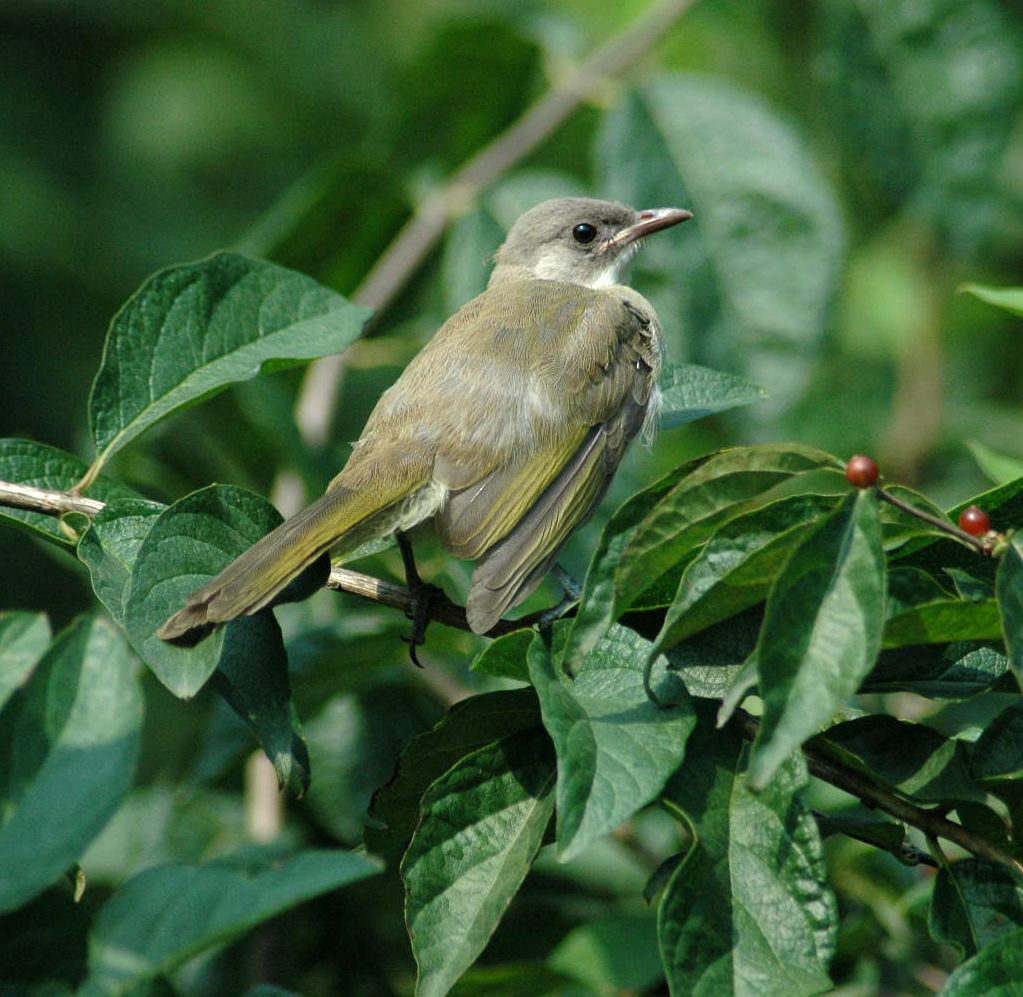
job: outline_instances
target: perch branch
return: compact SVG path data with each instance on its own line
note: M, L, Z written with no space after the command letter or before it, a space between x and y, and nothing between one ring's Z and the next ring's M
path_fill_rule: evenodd
M479 193L548 138L582 103L608 81L621 76L655 46L696 0L664 0L651 6L640 19L598 49L563 80L559 81L511 126L472 157L442 185L425 197L352 295L352 300L379 312L391 302L441 238L450 221L470 208ZM340 354L321 359L309 367L296 405L296 420L306 443L323 446L328 436L344 365Z
M105 502L64 491L42 489L8 482L0 481L0 506L14 507L56 517L69 512L78 512L92 518L105 508ZM334 567L326 584L327 588L347 593L372 602L409 611L413 605L413 596L406 586L385 581L344 567ZM470 630L463 607L444 597L431 597L427 615L433 621L459 629ZM488 632L488 636L495 637L536 623L544 613L535 613L518 620L501 620Z

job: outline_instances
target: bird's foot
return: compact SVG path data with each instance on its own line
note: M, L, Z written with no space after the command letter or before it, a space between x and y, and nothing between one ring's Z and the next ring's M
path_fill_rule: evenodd
M418 572L415 562L412 545L405 533L398 531L395 535L404 566L407 586L411 597L411 606L405 613L412 622L412 630L408 636L401 639L409 644L409 658L416 667L424 667L418 658L417 648L425 644L426 631L430 621L429 612L430 603L433 598L444 595L443 591L437 586L424 582Z
M550 572L558 581L564 592L563 598L555 605L542 612L537 621L538 628L543 632L549 632L556 621L579 600L582 592L582 587L579 582L559 565L555 563Z

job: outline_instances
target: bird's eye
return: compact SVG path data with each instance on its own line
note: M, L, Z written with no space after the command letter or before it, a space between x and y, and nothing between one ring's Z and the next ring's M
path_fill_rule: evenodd
M572 233L573 238L579 243L583 244L587 244L593 241L597 234L597 230L595 226L589 223L580 223L573 228Z

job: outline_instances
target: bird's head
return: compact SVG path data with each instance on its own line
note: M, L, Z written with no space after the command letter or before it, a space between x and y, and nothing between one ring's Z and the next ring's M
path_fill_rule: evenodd
M496 256L496 265L490 283L503 279L529 277L574 283L593 288L610 287L621 283L628 264L645 236L691 218L693 213L680 208L635 209L619 203L587 198L561 198L544 202L525 213L514 223Z

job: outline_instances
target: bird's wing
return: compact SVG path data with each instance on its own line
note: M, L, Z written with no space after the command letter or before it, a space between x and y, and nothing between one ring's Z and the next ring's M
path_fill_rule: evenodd
M654 313L642 298L627 289L579 295L579 288L536 281L543 295L563 296L564 302L546 300L534 311L542 315L561 314L560 323L539 323L538 330L525 330L534 361L529 389L546 396L559 430L545 434L542 419L534 427L534 448L513 461L482 469L474 458L460 462L456 455L439 456L437 469L462 488L453 488L446 507L437 517L437 527L446 545L460 556L479 557L467 606L471 627L483 633L507 610L529 594L550 567L569 534L588 517L599 502L630 441L642 426L661 363Z

